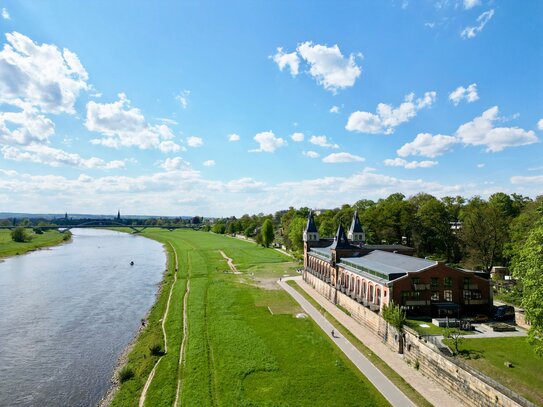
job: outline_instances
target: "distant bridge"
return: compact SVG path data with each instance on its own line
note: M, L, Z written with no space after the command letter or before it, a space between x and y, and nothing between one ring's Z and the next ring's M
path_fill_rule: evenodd
M139 233L148 228L155 228L166 229L170 231L178 229L188 229L199 230L202 226L192 225L147 225L143 224L139 225L131 225L111 220L93 220L74 225L58 225L36 226L23 226L26 228L38 228L45 231L50 230L68 231L75 228L101 228L122 227L131 229L133 234ZM0 229L14 229L22 225L13 225L11 226L0 226Z

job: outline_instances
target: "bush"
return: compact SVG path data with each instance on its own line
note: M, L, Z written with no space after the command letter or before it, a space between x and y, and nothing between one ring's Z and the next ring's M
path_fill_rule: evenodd
M134 377L134 373L131 367L127 365L128 366L125 366L119 371L118 376L121 383L123 383L133 378Z
M34 233L37 234L42 234L44 233L42 229L39 227L34 227L33 230Z
M67 241L71 239L72 235L73 234L69 231L65 231L64 233L63 231L63 241Z
M162 348L162 345L158 344L152 345L149 349L152 356L160 356L164 355L164 352Z
M17 227L11 231L11 237L14 242L26 242L31 239L30 238L27 233L24 227Z

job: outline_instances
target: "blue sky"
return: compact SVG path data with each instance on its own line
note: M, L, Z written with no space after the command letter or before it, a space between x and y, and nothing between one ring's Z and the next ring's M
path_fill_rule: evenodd
M275 211L290 206L333 207L363 199L378 199L391 193L484 196L499 191L535 196L543 192L543 101L542 2L534 1L460 0L321 1L143 2L0 1L0 211L113 213L119 208L125 214L222 216Z

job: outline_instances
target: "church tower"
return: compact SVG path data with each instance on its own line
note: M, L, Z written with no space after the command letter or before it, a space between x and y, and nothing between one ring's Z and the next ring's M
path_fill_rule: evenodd
M358 216L358 211L355 211L349 231L347 236L350 241L354 243L365 243L365 234L360 223Z
M118 221L121 220L120 210L118 210L117 219Z
M306 243L317 242L321 239L320 238L318 231L316 227L312 211L310 211L308 217L308 219L306 227L303 233L303 241Z

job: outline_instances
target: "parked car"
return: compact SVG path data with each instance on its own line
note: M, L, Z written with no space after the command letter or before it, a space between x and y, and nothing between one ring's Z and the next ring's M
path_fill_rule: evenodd
M496 309L496 312L494 316L494 319L499 320L497 321L504 320L515 319L515 311L513 306L505 305L502 306L498 306Z
M481 323L486 322L490 319L489 318L487 315L482 314L478 314L471 320L476 323Z

